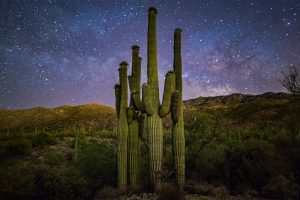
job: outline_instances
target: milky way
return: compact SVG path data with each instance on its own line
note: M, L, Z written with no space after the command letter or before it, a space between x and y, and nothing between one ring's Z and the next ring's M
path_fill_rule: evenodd
M66 104L73 105L91 103L99 103L114 106L114 95L113 86L117 81L117 71L119 63L124 60L131 62L131 47L134 43L139 45L142 59L142 81L146 82L146 57L147 13L148 7L153 6L158 7L157 23L158 55L160 84L163 85L165 73L172 68L173 54L173 30L179 26L183 31L182 38L184 99L206 96L223 95L237 92L242 93L257 94L269 91L284 91L279 82L281 70L287 70L292 65L300 65L300 1L287 0L283 1L277 0L250 1L244 0L211 0L207 1L191 0L137 1L107 0L83 1L71 0L65 1L45 0L0 0L0 108L18 109L39 106L53 107Z

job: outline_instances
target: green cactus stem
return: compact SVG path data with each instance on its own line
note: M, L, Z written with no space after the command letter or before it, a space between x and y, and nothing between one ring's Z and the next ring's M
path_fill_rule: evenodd
M162 104L160 107L159 113L160 117L164 117L169 113L171 104L171 100L172 94L175 88L175 73L173 71L169 71L166 75L164 89L163 99Z
M181 29L176 29L174 33L174 61L173 65L176 78L175 85L176 92L173 93L172 98L171 108L173 124L172 130L173 139L173 143L174 151L173 149L175 163L176 175L177 184L180 189L184 189L185 179L185 144L184 127L183 114L182 91L182 70L181 47Z
M118 136L118 182L119 188L124 189L127 187L127 145L128 133L127 110L128 87L127 78L127 66L128 66L127 62L122 62L121 64L120 62L119 74L119 78L120 84L115 85L116 106L116 110L118 118L118 130L117 128Z
M74 144L74 150L73 161L74 165L77 165L78 161L79 147L79 132L77 132L75 137Z
M129 124L128 139L128 145L129 173L129 182L132 188L136 188L138 187L139 179L139 139L138 137L139 125L137 120L131 120L133 121Z
M128 128L129 126L128 135L128 152L129 166L129 182L132 188L138 188L139 178L139 131L138 114L138 110L134 109L134 105L132 97L131 96L130 105L127 116L128 118ZM132 47L132 72L131 76L128 76L129 84L131 91L136 91L138 95L140 91L141 73L141 59L139 56L139 46L135 45L133 46ZM138 98L140 98L139 95Z

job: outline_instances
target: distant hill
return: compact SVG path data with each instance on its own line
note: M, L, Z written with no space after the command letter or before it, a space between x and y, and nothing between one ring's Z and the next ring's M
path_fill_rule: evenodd
M214 115L227 120L233 126L244 126L259 125L263 126L269 123L279 125L291 121L299 120L300 125L300 97L284 93L273 93L269 92L261 95L247 95L235 93L227 96L205 97L201 97L184 101L185 122L187 126L191 125L201 113ZM52 109L39 107L23 110L0 110L0 130L4 131L8 128L15 129L33 130L37 128L51 130L74 129L78 129L82 128L95 130L96 129L108 129L112 130L115 126L117 121L114 109L105 105L91 104L86 105L70 106L62 106ZM165 126L169 127L171 124L170 116L165 119Z
M115 110L112 108L104 105L92 104L86 104L88 105L68 106L66 105L51 109L41 107L37 107L29 109L23 110L0 110L0 130L7 129L8 127L11 129L22 129L27 130L42 129L51 130L74 129L78 129L82 128L89 129L112 129L116 122Z
M236 93L227 96L205 97L201 97L185 101L185 120L188 124L196 118L194 117L200 113L204 113L208 115L215 115L219 119L226 120L227 126L232 126L262 127L266 126L281 127L288 125L289 123L300 124L300 97L285 93L275 93L270 92L259 95L247 95Z

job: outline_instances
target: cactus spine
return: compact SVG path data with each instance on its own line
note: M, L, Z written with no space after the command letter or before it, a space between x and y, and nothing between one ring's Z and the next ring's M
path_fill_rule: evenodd
M139 175L139 135L138 110L134 108L134 104L132 98L131 98L130 102L130 106L128 110L128 125L129 129L128 142L128 147L129 169L129 181L130 185L134 188L138 187ZM130 89L135 91L140 92L141 72L141 59L139 56L139 46L135 45L133 46L132 47L132 75L127 77L128 78Z
M116 104L116 108L118 119L118 183L120 188L123 189L127 187L127 140L128 134L127 113L127 100L128 96L127 91L128 93L127 76L127 66L128 66L127 62L122 62L121 64L120 62L119 74L119 78L120 84L116 84L115 87Z
M183 189L185 182L185 144L184 127L183 114L182 91L182 70L181 47L181 29L176 29L174 33L174 61L173 66L176 78L175 84L176 92L173 93L173 99L171 112L172 114L173 125L172 129L173 133L173 137L174 157L176 173L176 177L177 183L180 189Z

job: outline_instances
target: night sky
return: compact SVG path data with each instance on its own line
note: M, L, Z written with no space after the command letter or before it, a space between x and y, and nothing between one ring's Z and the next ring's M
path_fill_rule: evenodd
M39 106L54 107L67 104L72 105L92 103L99 103L114 106L114 94L113 87L117 81L119 63L124 60L131 62L131 47L134 43L139 45L142 59L142 81L146 83L146 61L147 11L149 7L154 6L158 9L157 24L158 60L160 85L164 84L164 76L167 71L172 68L173 56L173 30L179 26L182 30L182 43L184 99L206 96L224 95L237 92L241 93L258 94L270 91L278 92L284 90L279 82L281 70L287 70L292 65L300 66L300 0L251 0L211 0L207 1L193 0L175 1L171 0L157 1L129 0L96 0L92 1L64 0L0 0L0 108L17 109ZM160 92L164 91L162 86Z

